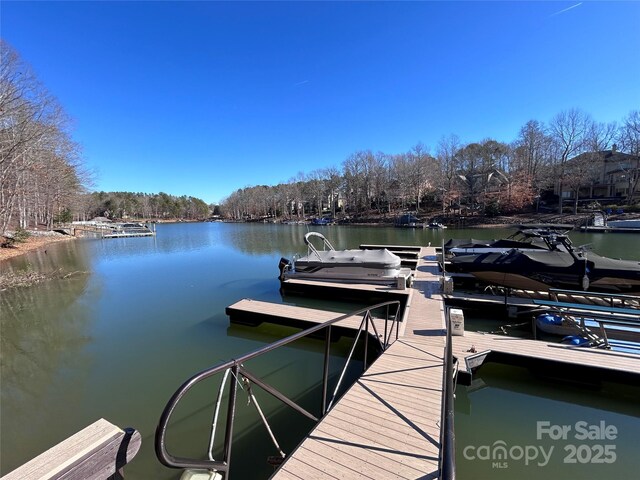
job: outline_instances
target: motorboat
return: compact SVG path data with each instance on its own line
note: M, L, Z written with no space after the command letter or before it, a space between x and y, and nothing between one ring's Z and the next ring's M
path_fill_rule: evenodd
M581 248L575 249L566 235L555 235L555 241L561 244L551 249L523 250L514 248L507 251L464 255L451 257L448 267L448 272L470 274L477 279L488 284L520 289L546 291L552 288L587 290L606 292L631 293L640 292L640 262L636 261L607 258Z
M438 222L430 222L427 226L427 228L432 229L444 229L448 228L443 224Z
M311 224L314 225L329 225L333 224L333 219L328 217L322 217L320 218L316 218L312 219Z
M505 239L489 240L465 239L450 239L444 245L445 257L496 252L505 253L513 249L517 249L523 251L531 251L566 250L562 242L566 235L552 230L530 229L524 229L518 231L512 235Z
M289 279L298 279L356 283L392 285L404 288L411 285L413 278L411 270L405 267L401 267L401 258L386 249L372 250L354 249L336 250L329 241L319 232L308 232L304 237L304 241L307 246L307 255L298 258L294 257L293 261L282 257L279 263L280 280L284 282ZM313 238L323 243L318 248L311 242Z

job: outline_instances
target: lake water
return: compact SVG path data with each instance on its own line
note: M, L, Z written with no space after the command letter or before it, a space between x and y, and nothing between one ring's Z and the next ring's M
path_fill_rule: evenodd
M153 451L153 434L163 407L176 388L192 374L286 336L295 331L267 324L257 328L230 325L224 307L244 298L324 308L346 313L362 306L336 301L330 303L298 297L284 297L280 294L277 265L280 257L307 252L302 239L309 227L265 224L158 224L156 237L65 242L4 262L1 269L55 272L58 278L30 287L2 291L0 303L1 325L0 474L4 474L101 417L117 425L135 427L143 434L143 448L126 471L128 479L177 478L179 473L160 466ZM251 369L305 406L317 413L322 369L323 343L307 339L258 361ZM443 238L497 238L511 234L514 230L427 230L334 226L313 228L324 233L336 248L357 248L360 243L380 244L439 245ZM170 446L178 454L202 455L206 452L208 427L218 384L211 382L199 388L177 413ZM235 478L267 478L272 471L264 459L276 453L254 413L238 417L232 463ZM302 417L263 395L259 402L272 415L274 431L288 453L312 425ZM640 260L637 235L571 234L575 244L593 243L594 250L604 255ZM332 347L332 372L336 375L351 343L341 342ZM358 364L349 371L355 376Z
M587 384L547 378L523 368L491 363L487 363L477 371L471 386L458 385L456 389L455 412L456 456L457 478L461 480L562 479L622 479L637 478L640 467L640 459L637 454L637 436L640 429L640 384L629 385L606 382Z

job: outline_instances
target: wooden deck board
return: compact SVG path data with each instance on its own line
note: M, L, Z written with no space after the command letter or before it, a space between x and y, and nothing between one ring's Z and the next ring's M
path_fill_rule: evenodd
M100 419L49 449L28 462L2 477L2 480L40 480L66 478L71 479L95 480L109 477L114 474L133 458L139 450L141 443L140 433L136 431L126 432L104 419Z
M461 360L461 368L465 368L464 359L474 353L469 351L473 345L476 352L491 351L504 353L538 359L552 360L571 364L626 371L631 373L640 374L640 357L636 354L597 349L574 347L554 343L510 337L499 335L484 334L466 331L463 337L453 337L453 354Z
M389 453L384 451L384 447L368 446L371 454L369 459L364 459L359 456L357 447L339 437L334 436L316 437L306 446L300 447L306 455L323 457L330 461L343 465L348 470L355 470L369 478L415 478L420 472L411 466L398 462L389 462Z
M308 308L247 299L243 299L226 308L226 312L234 322L238 318L246 320L256 319L258 321L266 321L284 324L291 323L290 319L295 319L295 323L308 328L342 316L342 313L332 312ZM362 321L362 316L352 316L337 322L334 326L358 330ZM384 335L385 320L380 318L373 318L379 339ZM370 335L376 335L373 327L369 326ZM394 320L390 320L387 328L391 330Z
M419 475L426 470L432 470L434 462L438 460L437 454L433 456L422 450L418 451L417 445L413 447L412 452L402 448L396 448L357 434L349 430L340 429L328 424L322 425L308 437L314 441L329 443L337 446L353 457L358 458L360 462L377 464L384 460L385 469L394 469L401 465L412 468Z
M409 296L410 289L398 289L390 286L359 283L341 283L325 281L320 281L297 279L288 279L283 282L285 289L287 285L311 286L326 288L330 288L335 290L348 292L356 290L357 291L368 292L380 294L397 294Z

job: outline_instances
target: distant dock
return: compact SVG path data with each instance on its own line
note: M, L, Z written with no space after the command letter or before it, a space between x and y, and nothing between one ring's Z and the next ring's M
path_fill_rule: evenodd
M636 227L626 227L604 226L584 226L579 229L584 232L595 233L633 233L640 234L640 228Z
M74 222L70 224L59 226L56 230L75 236L82 235L88 235L106 239L113 238L140 237L156 236L155 223L152 223L150 228L147 224L135 223L117 223L95 222Z

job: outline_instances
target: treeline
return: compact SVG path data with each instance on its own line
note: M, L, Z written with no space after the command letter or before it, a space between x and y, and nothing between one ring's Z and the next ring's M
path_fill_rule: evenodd
M76 219L87 220L97 217L104 217L112 219L123 219L130 218L163 220L168 219L202 220L210 217L210 208L203 200L189 196L174 196L162 192L157 194L121 192L96 192L83 196L83 206L81 215L76 215Z
M490 139L464 144L454 135L442 138L433 152L420 143L405 153L392 154L367 150L354 152L340 166L300 174L286 182L275 186L255 186L238 190L222 202L221 209L225 216L237 219L276 217L301 217L339 212L352 215L406 211L436 210L442 213L479 213L491 214L516 212L537 207L541 198L557 203L560 212L563 204L558 201L558 192L577 190L592 180L594 157L585 154L580 162L571 162L573 158L583 153L599 152L614 148L636 156L640 156L640 110L631 111L620 123L599 123L578 108L559 113L547 123L532 119L520 128L517 138L509 144ZM621 165L629 182L627 198L630 202L637 188L640 175L637 165Z
M83 193L90 180L89 176L82 164L79 147L72 139L68 130L69 120L59 104L38 81L27 65L21 61L17 54L10 46L0 39L0 234L4 233L10 225L26 228L32 225L43 224L50 228L64 210L74 207L79 195Z
M100 215L111 219L133 218L158 219L204 219L210 216L209 206L200 199L188 196L178 197L164 193L152 194L121 192L105 192L87 193L92 180L82 161L79 145L72 140L69 130L69 119L60 105L37 79L29 67L7 43L0 39L0 235L15 227L28 228L42 226L51 229L55 223L89 219Z

